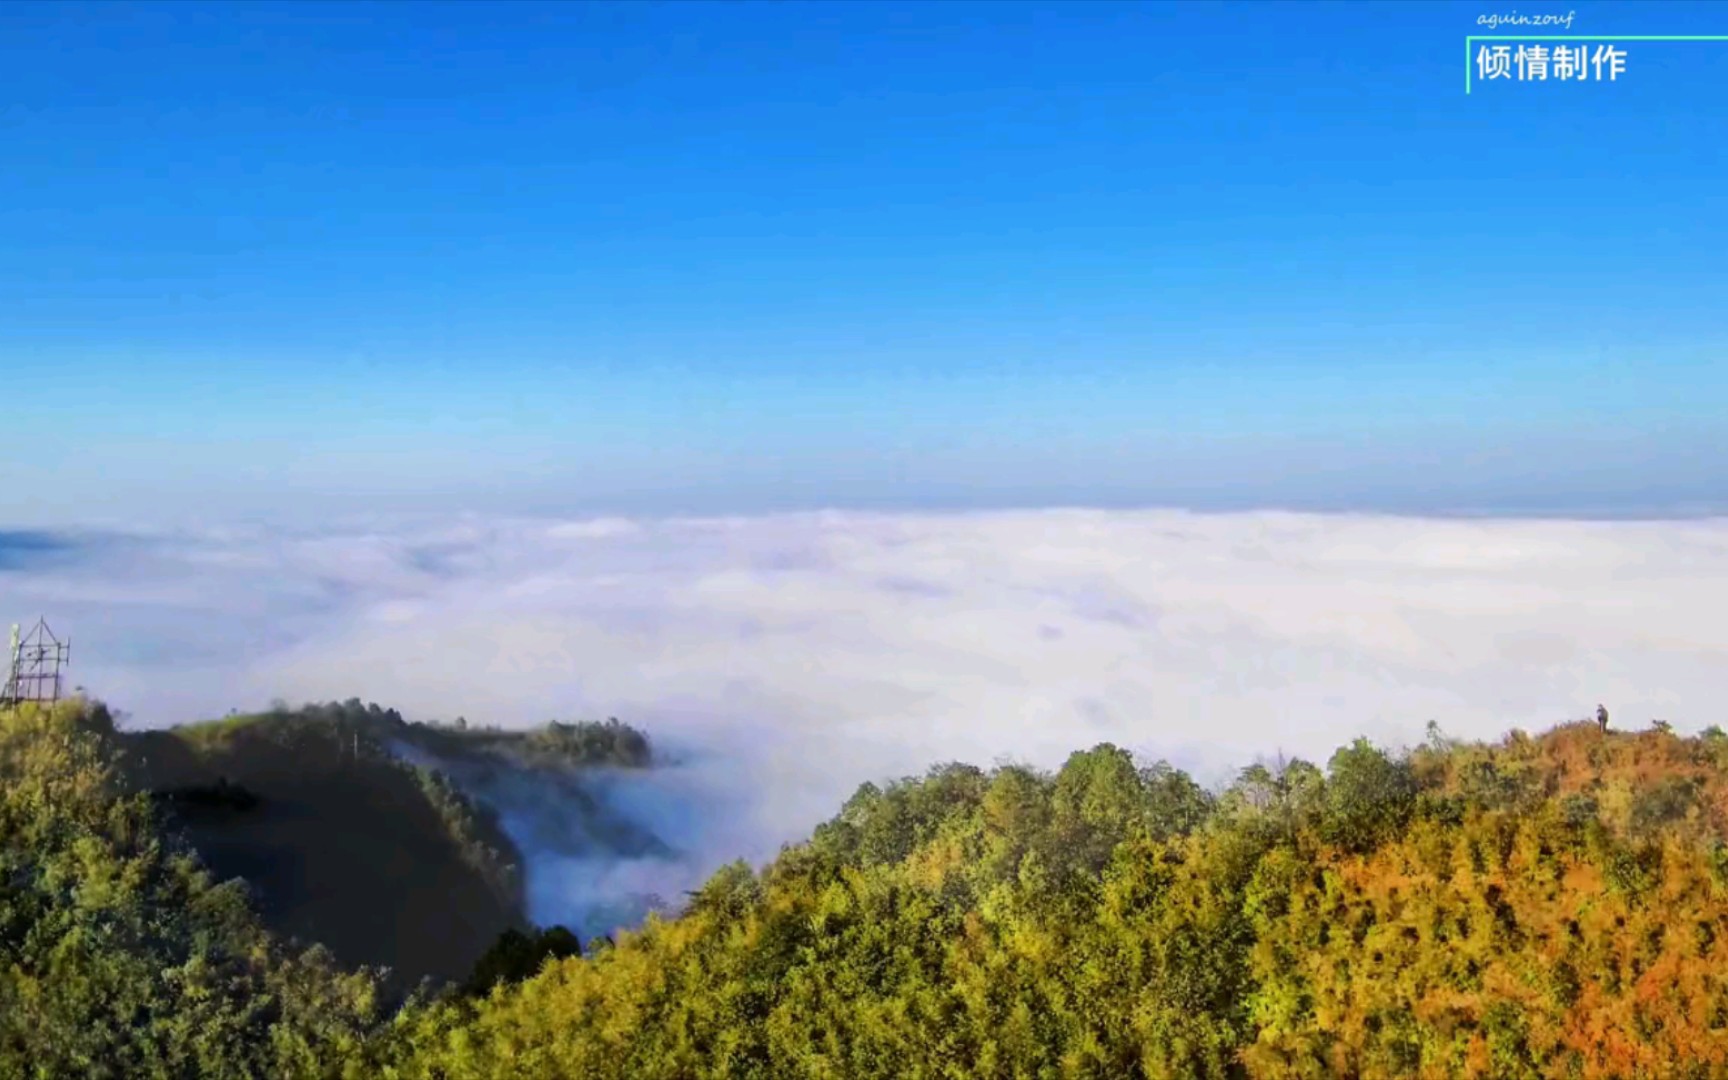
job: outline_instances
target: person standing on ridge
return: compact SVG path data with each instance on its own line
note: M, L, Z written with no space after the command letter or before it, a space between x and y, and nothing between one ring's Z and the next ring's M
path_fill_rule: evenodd
M1608 727L1609 716L1605 706L1599 704L1596 715L1596 719L1601 732L1606 734Z

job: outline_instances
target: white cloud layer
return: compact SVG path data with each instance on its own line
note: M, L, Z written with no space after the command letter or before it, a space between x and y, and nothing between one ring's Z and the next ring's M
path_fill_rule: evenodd
M1056 766L1067 752L1107 740L1195 769L1205 780L1277 750L1317 758L1359 733L1387 743L1414 741L1431 717L1452 733L1485 737L1589 714L1600 701L1628 726L1664 717L1685 730L1723 720L1728 660L1728 520L1628 522L1429 520L1360 516L1045 511L956 515L801 514L739 519L536 521L479 519L300 535L259 530L92 537L66 551L26 554L0 573L0 607L17 619L43 612L73 637L76 680L149 725L265 703L360 696L420 716L520 724L615 715L699 756L711 795L726 790L725 809L686 823L702 871L736 854L758 859L832 813L858 783L956 758L986 765L1005 756Z

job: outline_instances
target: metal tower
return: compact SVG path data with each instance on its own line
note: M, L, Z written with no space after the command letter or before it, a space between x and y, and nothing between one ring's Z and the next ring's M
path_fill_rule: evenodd
M50 706L60 699L62 686L61 668L69 663L69 640L63 642L54 636L43 618L21 639L19 626L14 624L11 629L8 672L4 688L0 693L0 707L14 706L29 702Z

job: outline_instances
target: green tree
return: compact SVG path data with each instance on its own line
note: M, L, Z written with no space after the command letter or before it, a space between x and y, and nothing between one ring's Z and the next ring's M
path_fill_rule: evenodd
M1360 737L1349 746L1336 751L1328 763L1322 835L1328 842L1361 853L1394 836L1408 822L1418 790L1407 762L1396 760Z

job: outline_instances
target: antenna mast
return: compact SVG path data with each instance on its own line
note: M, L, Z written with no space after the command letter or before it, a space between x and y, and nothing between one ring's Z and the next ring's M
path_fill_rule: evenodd
M0 694L0 707L15 706L30 702L42 705L52 705L60 699L62 687L61 667L69 664L70 641L57 639L42 618L26 635L20 636L20 627L14 623L11 630L6 683Z

